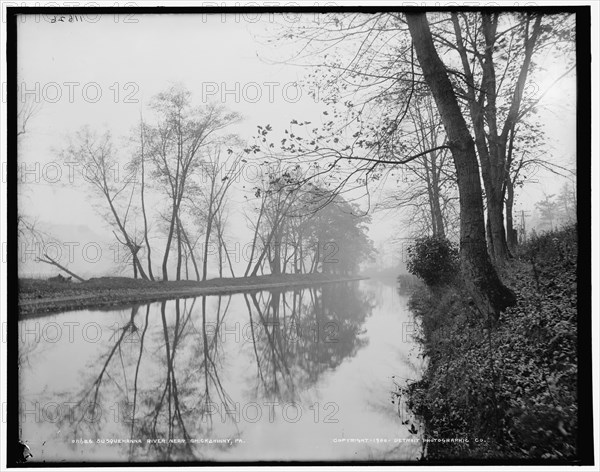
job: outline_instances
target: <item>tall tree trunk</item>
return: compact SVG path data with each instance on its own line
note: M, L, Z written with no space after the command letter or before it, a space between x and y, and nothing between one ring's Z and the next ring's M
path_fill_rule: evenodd
M163 281L168 281L168 262L170 250L171 245L173 236L175 223L177 214L178 213L175 202L177 197L173 197L173 205L171 218L165 251L162 264L162 277Z
M532 25L531 22L532 18L528 15L525 31L525 40L524 44L525 48L523 61L513 95L508 114L501 133L499 137L501 145L500 147L505 155L505 168L503 169L502 182L506 181L507 185L502 185L502 192L499 198L502 205L505 196L504 191L512 191L510 207L507 205L507 227L510 221L511 226L507 228L507 238L509 248L515 246L517 242L517 236L512 225L512 207L514 200L514 184L511 180L510 175L510 167L513 157L515 127L517 123L521 118L520 113L523 94L526 83L535 45L542 31L541 24L542 14L537 14ZM508 153L506 150L508 145Z
M504 223L505 174L508 170L506 150L509 132L520 118L520 107L534 48L541 31L541 14L529 14L525 25L524 56L507 116L501 131L499 130L496 103L496 74L493 56L493 51L498 37L496 33L498 22L498 14L485 12L482 16L481 30L485 41L485 51L481 62L483 73L480 87L475 85L464 44L457 14L452 15L458 51L460 55L468 87L470 111L486 194L487 204L487 220L489 232L489 238L492 242L490 250L496 262L502 264L510 255ZM477 89L480 98L474 97ZM532 27L532 17L536 16ZM486 123L489 131L484 128ZM484 99L487 103L484 108Z
M487 136L487 145L483 137L483 144L488 151L484 154L488 159L482 159L482 166L487 166L487 172L482 173L487 199L487 218L489 225L490 236L493 244L492 256L498 265L502 265L509 255L504 224L504 201L503 191L506 161L506 142L499 134L497 122L498 118L496 100L497 89L496 74L493 52L497 37L498 13L482 13L482 30L486 45L484 54L482 88L485 92L486 105L482 111L489 130L486 134L482 119L480 131L482 135Z
M166 247L162 266L163 278L164 282L168 280L168 262L172 242L175 231L175 226L179 218L179 210L184 191L185 183L185 175L181 173L182 153L182 145L181 126L179 121L178 132L177 159L177 163L173 182L171 190L172 194L172 211ZM181 120L180 115L179 120Z
M189 280L189 255L187 251L184 246L185 262L185 274L186 280Z
M298 236L298 240L294 255L294 263L295 271L293 272L297 273L295 274L302 273L302 264L303 254L302 250L303 240L303 235L301 231Z
M445 67L436 51L425 13L406 13L406 19L416 53L423 72L424 78L432 93L446 131L456 170L459 190L460 212L460 248L461 264L468 285L479 308L483 313L489 305L496 319L501 311L517 302L514 293L502 284L490 260L487 250L484 221L482 194L477 157L473 140L459 106Z
M231 275L235 278L235 275L230 255L227 249L227 247L225 241L221 232L219 232L218 235L221 244L227 260Z
M270 255L272 241L278 230L281 220L282 216L278 215L268 236L264 244L263 249L253 270L251 274L252 276L256 276L259 270L262 266L263 260L265 256L269 253ZM270 271L273 273L273 270ZM269 257L269 261L271 260Z
M222 213L218 213L216 221L216 227L218 243L219 257L219 274L222 279L223 275L223 265L224 259L227 259L232 277L235 277L229 253L228 253L224 238L224 226L225 224L223 220ZM223 252L226 255L223 258Z
M445 236L445 229L440 200L440 181L439 176L442 163L437 163L437 151L432 153L431 158L432 166L432 189L433 211L433 217L436 222L436 230L437 236L444 238Z
M223 276L223 253L222 248L221 239L218 234L218 255L219 273L219 277L222 278Z
M272 274L277 275L281 274L281 247L282 241L280 228L277 228L275 240L273 246L272 271L271 269Z
M211 188L208 203L207 226L205 239L203 265L203 271L202 280L205 281L207 277L208 249L214 219L218 210L218 206L216 206L215 195L216 176L214 173L211 178ZM213 172L216 172L216 167L213 167Z
M296 245L296 247L293 254L293 260L294 274L297 274L299 270L298 267L298 248Z
M145 151L144 123L141 114L140 117L140 132L141 154L141 188L140 192L142 213L144 224L144 240L146 245L147 251L148 277L153 281L155 280L152 269L151 248L149 241L147 215L145 205Z
M244 273L244 277L248 276L251 270L255 253L257 240L260 227L261 220L263 215L266 201L264 195L261 202L261 206L256 224L251 248L251 252L246 269Z
M181 224L178 216L176 223L177 249L177 261L176 276L176 280L181 280L182 259L182 255L181 232Z
M514 202L514 186L510 177L507 182L507 189L506 187L507 194L505 202L506 210L506 218L507 240L509 247L509 249L514 250L518 243L517 232L514 228L513 208Z
M486 237L488 249L488 253L491 259L495 258L494 257L494 241L492 237L491 223L489 218L487 216L486 218Z
M514 229L513 209L514 203L514 183L512 179L510 170L513 163L514 153L515 126L513 126L510 131L510 136L507 157L505 174L504 191L506 194L505 202L507 241L510 251L514 251L518 243L518 237L516 229Z
M439 181L439 175L442 169L437 164L438 151L433 151L422 157L422 162L424 169L424 179L426 184L429 208L429 216L431 223L432 235L435 236L445 237L444 221L440 203L440 195L441 191ZM439 125L439 117L434 111L434 102L429 98L416 101L414 109L414 115L413 119L416 133L420 136L420 151L425 152L439 146L437 129ZM424 118L421 108L424 108L427 114Z
M263 261L265 257L270 249L269 243L267 243L261 252L257 261L250 275L253 277L257 275L258 271L262 269Z
M205 281L207 277L208 248L210 240L210 236L212 229L213 216L212 213L212 208L209 209L206 232L204 245L203 256L203 261L202 280ZM211 203L208 205L212 205L212 201Z
M427 156L424 156L423 160L423 164L425 172L425 181L427 189L427 197L429 208L429 218L431 222L431 232L433 236L438 236L437 220L435 215L434 202L433 192L429 162ZM425 142L424 146L428 147L430 145Z
M320 245L320 241L318 241L313 257L311 267L309 272L312 273L318 273L318 267L320 255L320 250L319 252Z
M107 190L106 176L104 179L104 193L116 223L125 241L120 241L115 231L113 233L118 241L125 245L129 250L132 256L134 264L135 264L141 276L144 280L148 280L148 278L144 271L140 261L139 260L137 254L139 248L136 243L132 241L114 206L113 202Z
M506 231L504 221L504 199L500 188L495 188L492 196L488 196L487 200L488 204L488 210L487 217L489 224L490 236L493 243L493 247L492 256L498 266L502 265L511 255L509 251L506 236Z
M187 246L189 255L192 261L192 262L196 276L196 280L200 282L200 274L197 263L196 258L194 254L194 247L192 246L186 231L184 227L182 225L181 229L184 240Z
M281 273L284 274L286 273L286 268L288 260L288 258L289 242L287 238L286 239L284 249L283 257L281 259Z

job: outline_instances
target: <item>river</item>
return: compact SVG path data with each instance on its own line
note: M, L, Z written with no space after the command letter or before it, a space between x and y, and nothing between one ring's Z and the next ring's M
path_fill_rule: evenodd
M414 330L413 318L407 308L408 296L399 294L393 283L362 281L298 289L203 297L145 304L125 309L72 311L19 322L19 377L21 440L30 446L34 462L247 461L415 461L421 456L421 426L395 393L420 376L425 365L416 342L409 336Z

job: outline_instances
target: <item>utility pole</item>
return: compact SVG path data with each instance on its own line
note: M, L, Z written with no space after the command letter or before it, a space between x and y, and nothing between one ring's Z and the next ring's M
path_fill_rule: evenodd
M526 229L525 218L526 216L530 216L530 212L528 211L521 210L521 219L519 231L520 235L520 242L522 245L525 241L526 243L527 235Z

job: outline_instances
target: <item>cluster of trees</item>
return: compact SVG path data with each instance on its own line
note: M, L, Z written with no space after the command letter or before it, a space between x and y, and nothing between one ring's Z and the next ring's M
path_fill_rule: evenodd
M540 222L539 227L544 230L550 231L558 229L562 226L564 226L576 223L576 212L577 208L576 189L568 183L564 183L559 194L548 194L544 195L544 199L537 202L535 206L539 214Z
M567 170L542 158L543 135L538 116L546 90L527 94L533 73L543 71L543 59L549 57L558 73L555 82L572 73L575 67L574 15L534 12L468 12L425 12L364 14L332 14L314 21L285 26L282 36L298 45L298 57L320 58L320 64L309 78L312 90L316 89L329 105L321 125L300 136L298 129L303 123L293 119L281 148L284 158L294 155L299 160L312 162L329 161L324 171L336 176L335 192L349 186L362 187L368 197L379 184L393 177L398 183L398 189L385 202L417 208L427 230L435 236L453 232L450 228L458 226L462 268L480 307L491 306L495 314L515 302L514 294L501 283L495 268L511 257L510 247L516 244L512 218L516 191L533 169L543 167L556 171Z
M348 275L356 272L361 262L373 256L375 251L373 244L366 234L371 220L370 216L362 213L358 205L347 202L343 197L313 183L306 178L299 165L290 170L272 169L264 183L263 187L256 190L256 195L260 200L260 205L248 219L254 230L253 247L263 247L262 251L255 262L252 257L244 274L256 275L266 262L271 274L292 273L313 273L317 272Z
M238 114L216 105L193 106L190 92L181 86L175 86L153 98L150 104L150 120L140 115L139 125L131 133L128 146L118 149L110 132L98 133L86 127L73 134L68 145L62 152L62 159L81 175L80 181L92 189L95 205L108 224L114 237L126 250L123 267L131 267L134 277L149 280L190 279L207 280L210 255L217 260L219 277L228 268L233 278L236 274L225 236L232 194L243 191L237 184L248 162L268 164L257 178L258 184L246 198L246 219L253 236L249 255L245 244L243 254L247 263L244 275L324 272L349 275L357 270L361 261L371 256L375 249L366 234L370 217L361 213L358 205L348 203L342 196L316 185L305 177L301 165L289 169L279 165L275 167L252 147L245 147L238 136L227 131L241 118ZM51 237L36 230L31 222L21 213L20 218L21 236L33 238L39 243ZM56 266L82 280L58 261L45 254L37 260Z
M162 280L169 279L170 263L175 265L174 279L188 278L192 269L197 279L206 279L209 242L217 245L220 275L226 262L234 276L225 241L229 194L236 176L250 156L271 166L251 199L259 204L247 217L253 232L252 254L244 275L268 271L273 273L327 271L349 273L373 249L364 233L368 220L354 203L360 191L371 206L371 196L393 178L398 186L379 201L382 207L402 207L419 237L426 233L439 237L459 235L462 268L481 306L493 306L495 313L514 302L514 296L499 280L494 266L502 266L517 243L512 214L518 190L539 168L568 173L566 168L549 162L539 113L546 90L531 94L527 92L533 73L539 75L548 59L557 71L555 83L574 71L574 15L534 12L466 12L357 13L336 13L285 24L277 40L289 40L318 67L308 77L309 87L327 106L320 124L293 119L276 146L270 125L258 127L257 143L248 147L226 131L241 117L219 106L193 107L189 92L176 87L156 96L151 103L152 121L142 119L132 139L136 148L127 164L128 173L136 178L117 182L111 178L117 160L112 137L82 130L65 152L65 158L79 163L104 203L103 209L117 239L129 249L134 275L155 280L153 237L166 241L159 253ZM157 217L151 218L146 208L156 206L157 195L162 196ZM333 253L341 262L333 266L322 260Z
M380 204L380 208L399 209L405 216L403 220L404 225L410 228L412 236L430 235L436 237L457 237L459 223L458 210L458 198L456 176L452 163L449 149L444 146L446 141L444 130L432 98L426 91L422 91L409 102L407 124L413 127L409 132L404 132L402 139L409 149L414 149L421 155L403 166L397 179L402 191L390 191Z
M239 115L216 105L193 107L190 92L182 87L173 87L153 98L150 107L156 120L151 125L140 116L140 124L131 137L134 149L125 162L116 149L111 133L98 134L87 127L72 135L70 144L63 152L64 161L76 163L82 179L94 189L101 202L99 206L115 237L128 250L135 277L152 280L158 277L168 281L170 257L175 256L175 279L189 278L189 265L191 261L197 279L206 279L207 269L208 244L204 244L202 269L197 263L196 246L202 235L208 240L215 238L219 245L225 244L222 235L226 218L225 197L235 177L223 173L224 168L240 172L242 152L233 152L238 138L223 132L240 119ZM153 227L164 236L166 242L163 250L160 275L154 273L151 238ZM159 199L163 203L152 221L148 211L149 204L154 207Z

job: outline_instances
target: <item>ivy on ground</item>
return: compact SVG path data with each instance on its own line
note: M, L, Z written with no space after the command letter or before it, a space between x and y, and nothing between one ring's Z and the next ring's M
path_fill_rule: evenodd
M427 435L432 438L467 438L467 443L429 442L427 456L429 460L479 458L570 460L576 456L577 411L577 231L575 226L558 231L547 233L520 247L515 257L503 270L502 279L517 293L518 303L502 313L497 323L490 326L469 300L469 296L460 281L445 286L421 287L411 298L410 307L421 325L420 335L424 351L429 360L423 379L411 386L408 406L425 421Z

